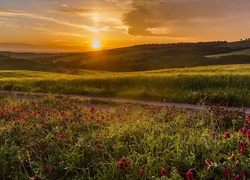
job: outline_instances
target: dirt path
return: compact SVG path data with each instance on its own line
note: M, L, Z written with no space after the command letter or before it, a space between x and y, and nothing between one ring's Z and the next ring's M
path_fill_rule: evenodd
M118 98L98 97L85 96L81 95L66 95L58 94L40 93L20 92L0 91L0 94L4 94L18 100L20 99L24 100L28 100L34 97L38 99L40 97L48 95L56 95L66 97L82 99L89 100L100 101L100 104L96 103L91 104L91 101L88 102L90 103L86 103L82 104L89 107L93 105L102 108L107 109L114 106L112 103L129 104L150 105L152 106L163 107L170 107L174 106L179 108L183 108L193 110L204 110L208 109L204 106L192 104L178 103L173 103L161 102L149 101L137 100ZM227 109L241 110L245 109L246 114L250 114L250 109L249 107L239 108L234 108L230 107ZM104 103L106 101L109 103Z

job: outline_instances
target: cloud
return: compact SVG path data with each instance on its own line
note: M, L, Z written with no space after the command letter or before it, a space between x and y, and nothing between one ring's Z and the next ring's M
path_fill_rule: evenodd
M202 23L208 21L216 23L218 20L227 18L229 19L236 16L243 16L249 14L250 0L244 0L239 1L229 0L168 0L132 0L131 6L130 10L123 15L123 22L128 28L128 34L135 36L139 35L142 36L168 36L172 34L164 32L163 30L164 34L155 34L156 31L151 31L151 29L162 28L170 28L177 25L180 26L187 27L188 23L190 25Z
M64 8L57 10L55 11L60 13L71 14L75 15L78 14L76 15L82 14L89 13L93 11L93 9L89 9L75 8L70 8L69 6L65 7L67 6L63 6Z
M56 31L48 29L43 27L35 26L27 26L28 29L31 29L42 32L43 33L44 33L56 36L65 36L80 37L86 37L85 35L77 33L64 32L60 31Z
M0 14L22 14L23 12L24 11L12 10L1 7L0 8Z
M16 22L8 18L1 18L0 16L0 26L2 26L14 28L18 28L19 27L16 23Z
M109 30L109 28L108 26L100 27L94 27L82 24L73 23L62 19L58 19L51 17L44 16L42 15L38 15L36 14L23 11L10 10L8 9L0 8L0 14L10 16L8 15L15 16L22 16L30 18L42 20L56 23L62 25L78 28L84 29L91 32L96 33L100 31L105 31Z

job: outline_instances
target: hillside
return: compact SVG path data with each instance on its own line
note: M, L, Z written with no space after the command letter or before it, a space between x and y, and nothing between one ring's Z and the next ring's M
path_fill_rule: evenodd
M54 71L55 68L57 72L77 72L82 69L93 70L98 70L120 72L154 70L168 68L176 68L189 67L213 65L236 64L246 64L250 63L249 51L250 45L250 41L227 42L225 41L217 41L213 42L182 43L160 44L151 44L139 45L128 47L106 50L88 52L70 53L60 53L56 54L50 53L24 53L0 52L2 59L5 59L4 64L0 69L13 69ZM8 62L5 58L9 58ZM235 52L242 52L240 53L233 53Z
M25 70L42 71L51 71L51 72L55 71L56 68L50 63L38 62L32 60L18 59L6 56L0 54L0 70Z

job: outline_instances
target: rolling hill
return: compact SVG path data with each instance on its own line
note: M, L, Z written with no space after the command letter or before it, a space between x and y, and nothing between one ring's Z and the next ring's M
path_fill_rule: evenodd
M60 53L56 54L50 53L26 53L4 52L0 52L0 62L2 65L0 69L12 69L33 70L48 71L67 72L78 71L82 69L120 72L139 71L152 70L168 68L176 68L189 67L213 65L236 64L241 64L250 63L249 49L250 47L250 41L227 42L225 41L215 41L213 42L181 43L161 44L149 44L106 50L88 52L72 53Z

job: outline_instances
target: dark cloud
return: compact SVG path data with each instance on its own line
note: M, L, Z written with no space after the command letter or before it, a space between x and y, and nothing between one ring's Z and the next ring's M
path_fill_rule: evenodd
M128 28L128 33L131 35L154 36L158 36L163 34L154 34L149 30L153 28L166 27L170 26L174 24L182 24L192 23L196 21L200 21L205 20L215 21L221 18L229 18L234 16L238 16L249 13L250 9L250 1L248 0L234 1L236 0L171 0L156 0L152 1L146 0L133 0L131 9L123 15L123 22ZM165 34L166 36L169 34Z

